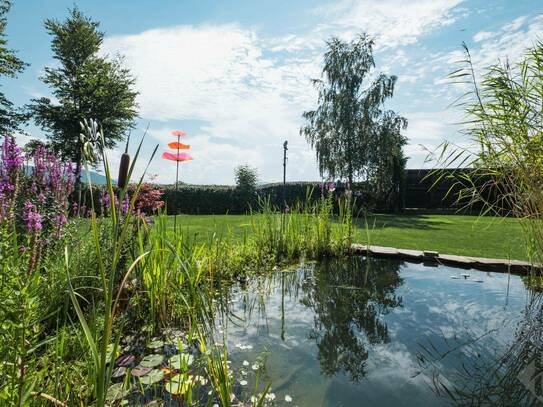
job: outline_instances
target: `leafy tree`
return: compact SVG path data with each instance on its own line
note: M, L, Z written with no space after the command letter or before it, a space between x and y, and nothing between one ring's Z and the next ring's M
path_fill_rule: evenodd
M77 172L81 169L83 143L80 137L81 130L80 123L85 119L96 119L102 127L105 143L104 147L98 143L93 148L111 148L124 139L124 133L134 126L134 121L137 115L135 99L138 93L132 89L135 81L127 69L123 68L121 58L109 59L98 54L105 34L98 30L100 24L83 15L78 8L70 10L68 18L62 22L52 19L45 20L45 28L52 37L52 49L54 58L59 62L59 67L46 67L42 81L51 88L57 102L47 98L34 99L29 107L37 124L46 132L52 148L64 158L72 160L76 165ZM99 160L100 154L94 154L94 163Z
M14 78L19 73L23 71L26 64L16 56L15 51L7 48L7 41L5 33L7 22L6 16L11 6L11 1L7 0L0 0L0 76L5 76ZM8 134L19 129L19 126L27 119L26 115L18 111L14 107L13 103L7 99L4 93L0 92L0 134Z
M258 180L258 174L256 168L251 167L248 165L242 165L237 167L235 171L236 185L242 204L241 211L246 210L254 203L256 196L256 188Z
M406 140L399 132L407 127L406 119L389 110L385 110L384 103L393 96L397 76L378 75L371 80L372 70L375 66L373 55L374 40L364 33L352 42L345 42L335 37L327 42L327 50L324 55L324 65L321 79L312 80L318 91L318 107L314 110L305 112L303 116L307 122L300 132L315 150L321 175L331 178L347 179L351 185L355 177L377 182L380 187L388 190L390 185L397 183L398 175L406 164L401 149ZM394 189L400 188L395 184Z
M258 173L256 169L247 165L241 165L236 168L235 173L236 182L237 188L243 191L250 192L255 192L258 180Z

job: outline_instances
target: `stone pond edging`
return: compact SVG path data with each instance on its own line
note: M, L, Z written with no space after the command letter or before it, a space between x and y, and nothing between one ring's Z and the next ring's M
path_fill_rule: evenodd
M468 269L470 268L488 271L505 272L510 272L516 274L526 275L531 270L535 270L543 271L543 265L535 265L529 262L516 260L485 258L444 254L433 251L426 251L406 249L400 249L392 247L387 247L371 245L370 246L356 243L352 243L351 250L357 254L372 255L378 257L388 257L399 258L415 262L421 262L428 265L432 265L445 264Z

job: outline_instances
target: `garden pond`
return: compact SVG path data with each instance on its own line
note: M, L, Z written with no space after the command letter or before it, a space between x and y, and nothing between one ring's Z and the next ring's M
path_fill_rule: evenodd
M215 340L227 344L237 392L241 400L250 400L255 381L272 382L268 399L278 405L317 406L407 406L480 405L510 398L504 405L533 405L529 383L522 379L528 365L525 352L539 339L541 312L540 297L527 289L521 276L440 266L433 267L392 259L380 259L360 257L311 263L239 284L224 293L220 301L221 317L216 325Z

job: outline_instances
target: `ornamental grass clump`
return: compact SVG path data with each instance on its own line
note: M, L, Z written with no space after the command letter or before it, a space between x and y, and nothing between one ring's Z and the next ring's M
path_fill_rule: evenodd
M469 168L469 171L451 171L435 170L442 176L437 178L436 184L443 177L453 178L457 183L450 189L459 188L458 201L464 206L482 205L482 215L514 216L522 219L525 230L527 253L536 263L543 263L543 53L543 41L530 48L518 64L500 63L487 68L478 79L468 48L465 46L465 58L462 62L464 66L450 75L451 80L471 88L458 103L466 114L464 133L474 145L471 150L444 143L437 155L437 162L441 168Z

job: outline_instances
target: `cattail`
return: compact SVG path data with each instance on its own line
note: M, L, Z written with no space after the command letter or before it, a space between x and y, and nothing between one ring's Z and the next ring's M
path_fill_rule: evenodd
M130 156L128 153L128 149L130 137L129 133L127 140L125 151L122 155L119 167L118 181L117 182L118 187L122 189L126 186L128 179L128 174L130 163Z

